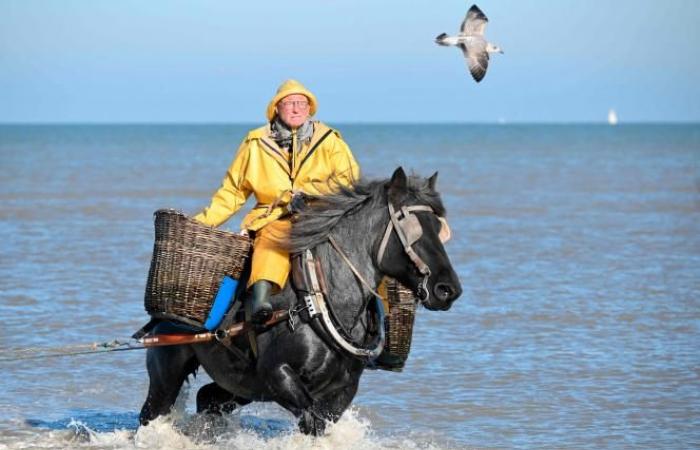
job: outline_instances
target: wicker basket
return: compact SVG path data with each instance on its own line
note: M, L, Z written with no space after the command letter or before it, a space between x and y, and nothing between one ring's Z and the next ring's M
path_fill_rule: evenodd
M169 209L162 209L155 212L155 243L145 293L145 309L152 317L178 320L192 325L203 326L224 275L239 279L252 247L250 239L246 236L220 230L204 225L186 216L181 212Z
M386 341L384 350L376 362L377 367L384 370L401 371L404 366L410 352L417 301L416 295L409 289L396 280L386 277L385 282L386 296L389 306L385 322Z

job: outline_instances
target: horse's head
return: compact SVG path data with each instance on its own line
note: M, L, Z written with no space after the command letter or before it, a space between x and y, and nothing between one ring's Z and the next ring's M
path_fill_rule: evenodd
M437 173L427 179L414 176L408 177L400 166L385 185L389 214L386 230L374 246L379 271L396 279L416 292L424 306L431 310L447 310L461 294L462 290L460 282L449 260L442 241L449 232L445 219L445 210L439 195L435 190Z

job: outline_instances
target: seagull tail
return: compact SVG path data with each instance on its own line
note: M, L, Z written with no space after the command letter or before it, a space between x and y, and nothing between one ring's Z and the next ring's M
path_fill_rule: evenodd
M448 45L444 43L445 38L448 37L447 33L442 33L436 37L435 40L436 43L442 45Z

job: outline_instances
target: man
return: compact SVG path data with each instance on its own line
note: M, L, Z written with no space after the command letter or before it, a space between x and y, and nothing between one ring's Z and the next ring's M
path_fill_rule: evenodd
M248 133L242 143L219 188L213 196L210 205L193 218L209 226L219 226L240 209L251 194L255 195L257 204L243 220L240 228L252 233L254 240L251 273L248 283L252 296L246 309L247 319L257 323L263 322L269 317L272 310L269 300L270 295L284 288L290 269L289 254L279 246L280 237L287 236L291 228L288 212L288 206L293 196L301 192L308 194L325 194L336 183L347 186L359 178L359 168L349 148L338 132L311 118L316 112L318 104L315 96L300 83L294 80L286 80L279 88L267 107L266 116L269 123Z

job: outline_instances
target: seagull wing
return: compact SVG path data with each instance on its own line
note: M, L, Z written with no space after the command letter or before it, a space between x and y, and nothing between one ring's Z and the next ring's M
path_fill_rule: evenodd
M481 49L469 51L465 45L461 44L460 47L462 50L470 72L476 82L480 82L484 77L488 68L489 56L485 49Z
M469 9L465 18L461 25L460 33L464 35L477 35L482 36L487 23L488 23L488 19L485 15L476 5L472 5L470 9Z

